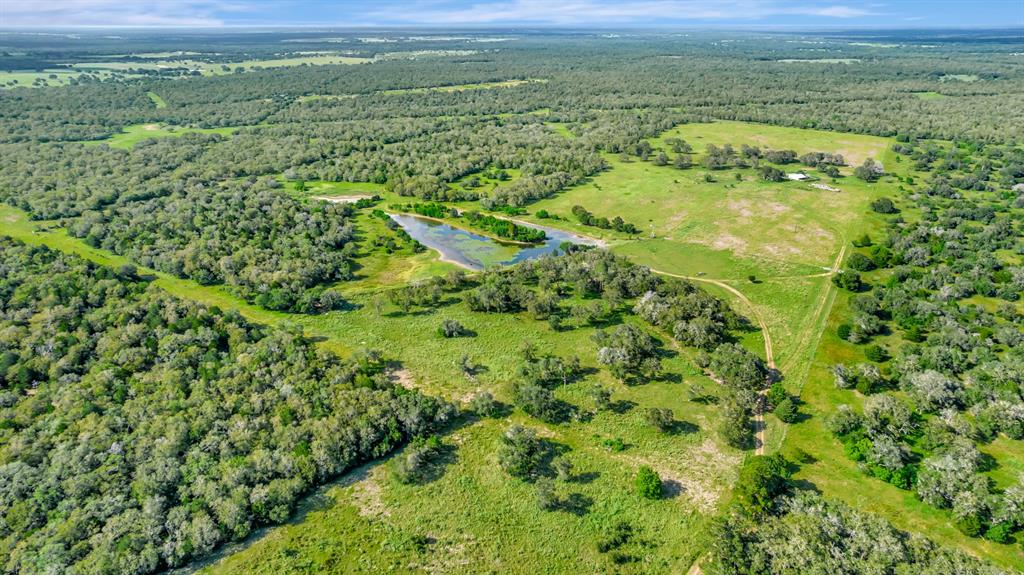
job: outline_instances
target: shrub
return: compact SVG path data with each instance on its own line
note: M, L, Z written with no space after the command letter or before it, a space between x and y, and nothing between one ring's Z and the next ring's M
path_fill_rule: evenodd
M637 492L640 496L649 499L659 499L661 496L661 490L662 486L660 477L654 470L647 466L642 466L638 471L635 481Z
M545 444L536 435L535 431L519 425L514 425L506 431L502 438L497 454L500 466L510 475L523 479L531 477L537 474L544 459L545 453Z
M603 446L610 451L615 452L620 452L626 450L626 445L621 437L617 437L613 438L609 438L602 441Z
M852 325L845 323L839 325L837 329L837 336L844 340L848 340L852 331Z
M832 276L832 280L835 285L843 289L853 292L858 292L862 290L863 284L860 275L855 271L849 269L845 269Z
M789 397L782 383L776 382L770 388L766 395L769 404L773 406L777 406Z
M752 433L751 422L749 414L743 407L733 400L726 404L722 410L722 419L719 427L719 431L724 441L734 448L744 448L750 445L752 438Z
M474 396L470 402L470 410L479 416L484 417L491 417L497 414L499 407L498 403L490 392L484 391Z
M442 323L439 329L439 334L446 338L450 338L459 337L466 334L467 331L463 325L456 320L446 319Z
M1002 523L998 523L988 528L984 534L985 538L994 542L1004 544L1008 542L1011 530L1010 524L1003 521Z
M775 408L773 413L782 421L786 423L792 423L796 421L798 413L795 404L791 399L787 398L778 404Z
M550 390L540 385L529 383L520 383L515 390L515 403L528 414L549 423L556 423L562 421L565 415L562 402L558 401Z
M889 358L889 354L885 349L878 345L867 346L864 352L866 358L873 362L880 363L887 361Z
M892 200L886 197L882 197L873 201L870 205L871 209L877 213L886 214L893 214L899 212Z
M741 508L749 515L760 515L770 510L774 505L775 498L789 490L789 481L790 475L789 464L779 453L767 456L755 456L748 459L741 468L739 476L735 489L735 497Z
M409 484L420 482L424 479L437 455L441 453L442 447L441 440L435 435L428 438L418 437L413 441L399 457L395 458L392 470L397 480L402 483Z
M876 266L874 261L863 254L855 252L856 253L851 254L847 261L847 266L852 269L859 271L872 271Z
M569 481L573 476L573 466L572 462L564 457L558 457L552 461L551 466L555 473L558 480L563 481Z
M865 233L864 235L859 238L854 240L852 243L854 247L872 247L873 243L869 235Z
M549 478L539 478L536 483L536 496L538 507L542 510L549 511L557 508L560 502L555 489L554 483Z
M667 408L649 408L644 411L645 422L663 432L671 431L674 425L674 415L672 410Z

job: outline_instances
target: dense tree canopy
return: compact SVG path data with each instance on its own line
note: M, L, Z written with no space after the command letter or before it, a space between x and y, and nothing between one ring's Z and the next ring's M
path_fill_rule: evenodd
M225 541L242 539L259 525L284 521L301 495L363 460L385 454L408 437L430 433L452 413L446 404L390 384L374 363L345 362L315 348L295 330L256 327L236 315L171 297L139 280L42 248L31 248L3 238L0 242L0 421L0 533L3 543L0 559L7 571L22 573L82 572L119 574L148 573L205 555Z

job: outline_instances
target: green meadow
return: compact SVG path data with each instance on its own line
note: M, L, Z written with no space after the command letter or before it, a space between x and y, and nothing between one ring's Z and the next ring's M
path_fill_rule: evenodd
M558 332L527 314L488 314L471 311L457 292L436 308L403 313L389 304L375 305L386 290L455 269L430 251L416 253L406 246L390 254L366 241L389 231L365 210L354 219L363 246L355 262L356 279L336 286L351 304L347 309L314 316L288 315L250 307L227 290L153 272L156 284L175 294L244 313L255 322L297 324L328 349L344 355L375 348L394 361L391 372L400 383L462 403L485 390L508 403L521 360L517 349L524 340L534 342L541 353L578 357L589 375L556 391L560 399L589 411L588 389L597 382L612 390L617 409L553 426L511 411L496 419L461 420L442 439L453 449L442 473L425 485L407 486L393 479L388 459L358 469L310 497L294 519L227 550L205 568L206 573L304 573L334 570L356 573L404 573L685 572L706 547L704 525L728 502L737 467L747 453L724 446L716 435L717 405L691 399L715 385L694 367L692 350L678 350L660 333L666 372L675 377L635 386L622 385L598 367L592 326ZM691 278L767 330L775 361L789 391L800 396L805 419L791 426L767 415L766 444L769 452L804 450L816 460L803 466L796 477L831 497L878 514L896 525L1009 567L1024 568L1019 548L965 536L953 526L949 513L924 505L911 493L864 475L824 428L824 418L840 404L860 405L858 393L835 389L829 369L835 362L860 360L861 349L837 338L835 327L846 318L849 295L832 286L830 274L853 250L850 241L866 233L877 239L884 236L884 221L867 206L880 195L896 197L903 177L916 174L890 151L892 139L736 122L682 125L649 141L672 156L668 138L681 138L691 145L698 162L709 144L842 153L849 164L836 179L806 168L813 181L764 182L753 169L708 170L698 165L683 169L608 154L609 169L583 183L530 206L524 220L603 239L611 250L665 274ZM574 504L553 513L538 510L533 486L508 477L498 467L495 451L502 432L514 423L527 424L556 445L575 466L573 479L556 484L559 495ZM3 231L30 243L49 245L111 266L127 262L69 237L55 222L31 222L18 210L0 206ZM306 182L301 192L288 182L288 193L304 198L382 195L381 207L400 199L369 183ZM999 439L983 448L1000 464L989 474L999 486L1014 481L1024 459L1020 443ZM640 465L652 466L667 483L666 499L652 502L637 497L631 483ZM641 229L636 236L580 225L570 210L580 204L599 217L620 217ZM631 561L618 566L597 545L622 521L636 533L621 550ZM181 135L182 128L134 126L105 142L127 148L146 138ZM671 407L683 431L662 435L642 420L644 407ZM870 185L852 177L852 167L869 157L882 161L889 175ZM447 340L436 333L445 319L456 319L476 335ZM742 337L742 344L764 357L767 338L756 328ZM464 356L479 367L472 376L460 368ZM608 449L605 440L621 439L624 450ZM501 183L481 177L484 191ZM836 192L813 187L816 182L840 189ZM559 218L539 219L541 209ZM569 137L564 124L551 127Z
M151 123L126 126L122 132L101 140L94 140L82 142L86 145L94 145L105 144L113 148L130 149L143 140L158 138L179 137L188 133L217 133L228 137L238 129L234 127L212 128L194 128ZM150 93L150 97L159 108L163 102L156 94Z

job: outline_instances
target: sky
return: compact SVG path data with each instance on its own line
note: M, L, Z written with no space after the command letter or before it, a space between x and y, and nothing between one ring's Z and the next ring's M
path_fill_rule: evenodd
M1024 0L877 0L873 1L759 0L271 0L0 0L0 28L23 27L132 27L136 26L173 27L321 26L342 27L549 27L572 28L597 27L621 28L720 27L883 27L887 28L1024 27Z

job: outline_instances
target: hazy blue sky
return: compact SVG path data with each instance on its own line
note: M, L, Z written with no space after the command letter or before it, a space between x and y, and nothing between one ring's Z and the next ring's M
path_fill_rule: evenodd
M613 27L760 26L941 27L1024 26L1024 0L883 0L879 1L723 0L363 0L0 0L0 27L21 26L283 26L455 26L500 27L504 26Z

